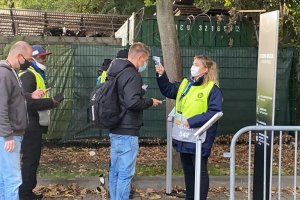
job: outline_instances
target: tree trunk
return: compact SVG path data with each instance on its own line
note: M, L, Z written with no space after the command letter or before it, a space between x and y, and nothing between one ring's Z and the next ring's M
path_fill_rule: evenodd
M156 6L157 12L157 19L160 37L161 44L163 55L164 66L169 78L171 82L174 81L181 81L182 77L182 68L180 60L180 56L179 45L173 12L173 3L172 5L173 0L157 0ZM173 168L177 169L181 167L180 160L178 154L173 150ZM166 110L167 116L174 106L174 101L167 100Z
M282 43L287 43L290 39L291 34L291 30L288 29L289 25L287 23L287 18L288 18L285 8L286 10L286 6L288 2L288 0L280 0L280 12L282 19Z
M182 69L180 60L179 45L176 28L175 27L175 22L173 12L173 3L172 5L173 0L157 0L156 9L157 7L157 19L160 37L161 44L163 55L164 66L168 75L169 79L172 81L180 81L182 78Z

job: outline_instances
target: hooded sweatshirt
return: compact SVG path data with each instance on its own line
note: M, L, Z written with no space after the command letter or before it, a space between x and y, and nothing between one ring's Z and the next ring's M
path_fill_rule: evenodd
M0 63L0 92L1 96L0 101L0 137L20 136L24 135L28 120L27 119L27 111L26 107L25 94L22 88L21 82L18 78L15 71L7 63L7 62L2 60Z

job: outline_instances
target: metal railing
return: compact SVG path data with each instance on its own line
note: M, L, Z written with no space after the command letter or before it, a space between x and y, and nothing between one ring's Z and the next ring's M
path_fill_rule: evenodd
M195 182L194 199L196 200L200 199L200 189L201 171L201 164L202 146L202 141L201 137L207 130L209 128L223 116L223 112L218 112L198 130L195 134L196 138L197 136L196 145L196 150L195 173Z
M272 176L273 168L272 170L274 153L273 149L274 139L274 134L279 134L278 149L278 178L277 195L279 200L281 199L282 191L281 192L282 168L282 140L283 132L294 132L294 141L295 139L294 148L294 164L293 187L293 199L296 200L297 198L297 160L298 152L297 154L298 148L298 131L300 131L300 126L249 126L239 130L232 139L229 153L225 153L223 157L230 157L230 200L235 200L235 150L237 141L241 135L248 132L249 136L248 147L248 181L247 179L248 185L248 200L252 199L251 198L251 155L252 147L251 149L252 139L252 135L259 131L264 133L264 166L263 186L262 191L263 189L263 196L266 200L267 189L269 193L268 199L272 199L272 186L273 180ZM270 167L270 181L269 188L266 188L267 184L266 175L267 171L266 167L267 153L267 140L266 142L267 135L267 131L271 132L271 153L270 158L271 162Z
M202 141L201 137L206 131L209 128L223 116L223 112L218 112L200 128L199 129L195 134L197 138L196 143L196 148L195 175L195 189L194 198L195 200L200 199L200 191L201 169L201 163L202 145ZM167 162L166 183L166 193L169 194L172 192L172 130L175 111L174 108L170 113L168 117L167 124Z

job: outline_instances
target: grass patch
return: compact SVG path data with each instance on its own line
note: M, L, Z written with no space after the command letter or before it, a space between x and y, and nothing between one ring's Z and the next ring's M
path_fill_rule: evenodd
M58 166L54 168L49 169L51 170L44 169L40 169L38 173L39 178L40 177L49 178L68 178L81 177L94 176L98 176L101 174L109 175L107 169L98 169L82 170L80 169L76 170L72 170L64 168L59 168ZM165 176L166 174L166 166L163 164L160 164L156 165L137 165L136 167L136 171L135 175L138 176ZM209 164L208 168L210 176L228 176L229 174L229 167L217 166L210 164ZM236 168L236 174L239 175L247 175L247 169L240 168ZM183 172L182 168L177 170L173 170L173 175L176 176L183 176Z
M229 168L225 168L225 167L210 165L209 163L208 167L208 171L209 175L214 176L221 176L228 175L229 173Z
M72 171L61 169L57 169L59 170L46 171L48 170L39 170L38 174L36 174L40 177L47 178L64 178L68 179L69 178L93 176L100 176L98 175L103 174L107 175L107 171L99 170L92 170L81 172Z

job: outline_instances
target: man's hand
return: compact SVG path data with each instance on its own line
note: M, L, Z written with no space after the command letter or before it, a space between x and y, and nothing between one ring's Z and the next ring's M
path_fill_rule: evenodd
M55 100L56 99L52 98L53 104L53 105L55 108L59 106L60 102Z
M10 152L12 152L14 150L15 146L15 139L14 141L13 137L8 139L6 139L4 147L5 151Z
M45 95L45 91L41 89L38 89L34 91L31 96L32 99L40 99Z
M160 75L162 75L163 74L165 70L163 66L161 65L157 66L155 66L156 72L157 73Z
M162 101L158 100L154 98L152 98L153 102L152 106L156 107L157 106L160 104L162 104Z

